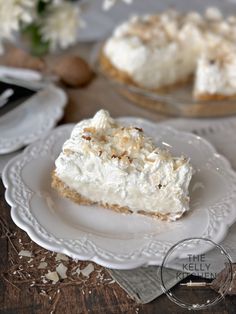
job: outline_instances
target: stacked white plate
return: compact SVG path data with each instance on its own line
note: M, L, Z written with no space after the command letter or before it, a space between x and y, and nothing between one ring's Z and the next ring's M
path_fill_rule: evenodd
M43 136L55 126L58 121L62 118L67 99L66 95L63 90L53 85L50 85L42 89L33 96L13 110L0 117L0 176L4 167L9 160L20 152L21 149Z

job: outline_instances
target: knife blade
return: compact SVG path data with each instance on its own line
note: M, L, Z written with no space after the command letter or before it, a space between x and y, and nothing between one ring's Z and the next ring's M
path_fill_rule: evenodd
M22 104L36 93L37 91L24 87L13 84L0 81L0 100L1 98L0 107L0 117L13 110Z

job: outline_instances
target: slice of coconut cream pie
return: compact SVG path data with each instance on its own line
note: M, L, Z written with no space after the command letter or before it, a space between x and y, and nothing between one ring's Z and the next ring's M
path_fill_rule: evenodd
M142 129L134 126L126 127L112 119L107 111L99 110L92 119L84 120L77 124L72 131L71 136L63 145L63 149L55 163L56 167L53 173L52 186L60 192L62 196L66 197L80 204L97 204L120 212L137 213L153 216L166 220L175 220L181 217L183 213L189 210L189 201L188 188L193 171L188 159L183 157L173 157L170 153L155 146L151 139L144 134Z
M194 95L195 99L200 100L230 99L236 99L236 48L229 44L221 42L220 43L212 47L205 51L199 59L196 73L194 91Z

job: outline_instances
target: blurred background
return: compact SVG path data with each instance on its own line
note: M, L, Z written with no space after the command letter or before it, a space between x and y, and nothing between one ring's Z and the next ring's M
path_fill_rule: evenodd
M218 7L225 15L236 13L236 0L164 0L166 1L158 0L133 0L130 6L128 5L121 0L116 1L115 5L111 7L108 11L103 11L103 0L87 0L78 2L81 4L86 4L85 9L82 15L88 27L80 30L78 37L81 40L95 40L100 39L110 33L117 24L127 19L131 15L138 14L153 13L156 11L162 11L172 7L184 12L195 10L203 13L206 8L210 6Z

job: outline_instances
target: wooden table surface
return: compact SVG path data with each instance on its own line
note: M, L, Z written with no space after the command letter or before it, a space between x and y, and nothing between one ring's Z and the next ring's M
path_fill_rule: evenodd
M56 307L52 309L52 305L49 300L38 293L37 289L29 289L29 283L23 283L19 286L10 284L6 279L9 274L9 268L11 263L9 251L11 245L9 237L0 232L0 313L9 314L27 314L31 313L35 314L54 313L95 313L99 314L104 313L110 314L117 313L187 313L190 311L184 310L173 303L164 295L150 303L145 305L141 305L136 303L121 289L117 283L106 284L106 281L99 284L92 276L83 284L63 286L60 290L60 296L57 301ZM69 98L68 104L65 111L65 114L60 124L65 123L76 122L84 118L90 117L100 108L108 109L112 116L137 116L153 120L158 121L164 118L156 113L146 111L128 102L115 92L114 88L110 85L101 77L96 77L89 86L79 89L66 88ZM1 212L0 216L14 235L17 231L17 236L23 238L27 242L31 242L26 234L14 225L10 217L10 208L4 198L4 188L2 182L0 182L0 208ZM208 310L202 311L198 311L198 313L236 313L236 296L227 296L222 302ZM82 44L72 49L70 53L78 53L88 59L92 48L92 44ZM187 287L185 292L189 294L189 303L194 296L194 290L192 293ZM50 57L48 62L56 62L56 57ZM109 282L109 276L104 269L105 276ZM101 266L96 266L97 270L103 270ZM203 288L202 293L206 293Z

